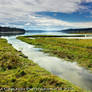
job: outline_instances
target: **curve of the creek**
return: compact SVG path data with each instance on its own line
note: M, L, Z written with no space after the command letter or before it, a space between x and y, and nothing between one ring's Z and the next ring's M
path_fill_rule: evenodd
M32 60L39 65L39 66L44 68L53 74L58 76L73 83L74 84L80 87L88 90L92 90L92 73L91 73L87 70L79 66L78 66L76 62L72 63L68 61L66 61L57 57L51 56L50 55L45 53L40 50L42 48L35 48L35 46L33 45L28 44L17 39L16 38L15 36L11 37L3 37L6 38L8 41L8 43L12 44L12 45L15 49L19 51L21 50L24 55L28 56L28 58Z

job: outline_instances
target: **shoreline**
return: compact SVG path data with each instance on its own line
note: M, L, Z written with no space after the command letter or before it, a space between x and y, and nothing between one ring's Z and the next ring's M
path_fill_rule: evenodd
M87 69L92 71L92 66L91 66L92 65L90 61L90 58L91 56L89 56L91 54L91 52L87 52L91 50L91 48L89 48L90 46L89 45L87 49L85 45L87 45L85 41L88 41L90 43L91 39L71 39L70 37L69 39L65 39L65 38L54 38L54 37L51 37L51 38L47 36L46 37L46 38L42 36L40 37L39 35L38 38L37 37L35 37L35 35L30 37L32 37L36 39L31 39L31 38L29 38L30 36L20 36L20 37L17 37L17 39L21 40L22 41L29 43L29 44L35 45L36 47L42 48L44 53L45 52L45 53L50 53L50 54L59 57L62 59L62 58L66 60L73 62L73 61L77 61L77 63L81 66L82 66L88 69ZM77 46L79 43L84 43L82 44L83 47L81 47L81 45ZM63 48L60 47L60 46L57 46L60 45L63 46ZM66 43L63 43L64 40ZM85 56L87 57L88 56L88 58L85 58ZM64 52L62 52L62 50L64 50ZM85 44L85 45L83 46L83 44ZM85 61L85 62L82 62L82 61ZM78 44L75 43L77 42ZM42 39L42 37L44 38ZM66 40L68 40L67 42ZM55 42L54 44L53 42ZM46 44L48 44L47 46ZM72 46L71 44L73 44ZM67 50L66 48L68 48ZM57 45L56 45L57 42ZM54 40L56 40L54 41ZM72 42L74 42L72 43ZM62 43L60 44L60 43ZM90 45L92 45L90 44ZM69 46L67 47L67 46ZM73 53L75 53L73 54ZM88 54L88 53L90 53ZM80 54L78 55L78 54ZM61 41L62 41L62 42ZM70 42L69 42L70 41ZM59 42L59 43L58 43ZM74 43L74 44L73 43ZM70 45L69 45L70 44ZM76 44L76 45L75 45ZM46 45L46 46L45 46ZM61 52L60 51L61 51ZM81 55L82 55L82 56ZM81 56L81 57L80 56ZM88 59L88 60L87 60ZM87 62L86 62L87 61Z
M17 88L18 86L18 88L25 87L34 88L32 87L45 88L50 88L48 87L55 88L62 88L63 86L63 89L69 87L70 89L73 88L73 90L81 92L82 92L84 91L79 88L80 87L75 86L67 81L64 80L54 75L53 75L44 69L39 67L38 65L34 63L30 60L27 59L22 53L17 51L9 44L7 42L5 39L1 39L0 37L0 43L3 43L1 44L3 45L0 44L0 57L2 52L3 53L2 56L3 56L0 63L1 66L2 63L1 62L5 59L3 58L4 56L7 60L7 62L6 61L2 67L1 68L3 69L0 69L0 87L4 87L9 88L13 87ZM12 63L7 63L9 62L10 62ZM14 62L11 61L13 60ZM4 76L5 75L7 76Z

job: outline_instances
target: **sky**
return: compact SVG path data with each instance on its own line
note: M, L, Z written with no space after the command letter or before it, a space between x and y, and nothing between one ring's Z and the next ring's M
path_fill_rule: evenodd
M14 27L23 28L27 30L59 30L73 28L92 28L92 0L0 0L0 26L7 26Z

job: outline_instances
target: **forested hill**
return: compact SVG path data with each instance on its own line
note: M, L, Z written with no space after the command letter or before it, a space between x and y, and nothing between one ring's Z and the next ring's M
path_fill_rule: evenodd
M92 28L81 28L79 29L71 29L63 30L60 32L72 33L92 33Z
M24 29L16 28L4 27L0 27L0 34L5 34L9 33L13 34L18 33L25 33L25 30Z

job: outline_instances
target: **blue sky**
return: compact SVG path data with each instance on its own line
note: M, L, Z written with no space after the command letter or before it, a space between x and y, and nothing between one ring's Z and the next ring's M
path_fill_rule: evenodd
M82 10L82 13L78 12L70 13L69 14L57 12L37 12L37 14L44 16L48 16L61 20L72 22L91 22L92 20L92 16L91 18L92 15L88 12L83 12Z
M59 30L71 28L91 28L92 26L92 0L0 0L0 25L3 26L7 26L16 27L35 30L39 29L46 30Z

